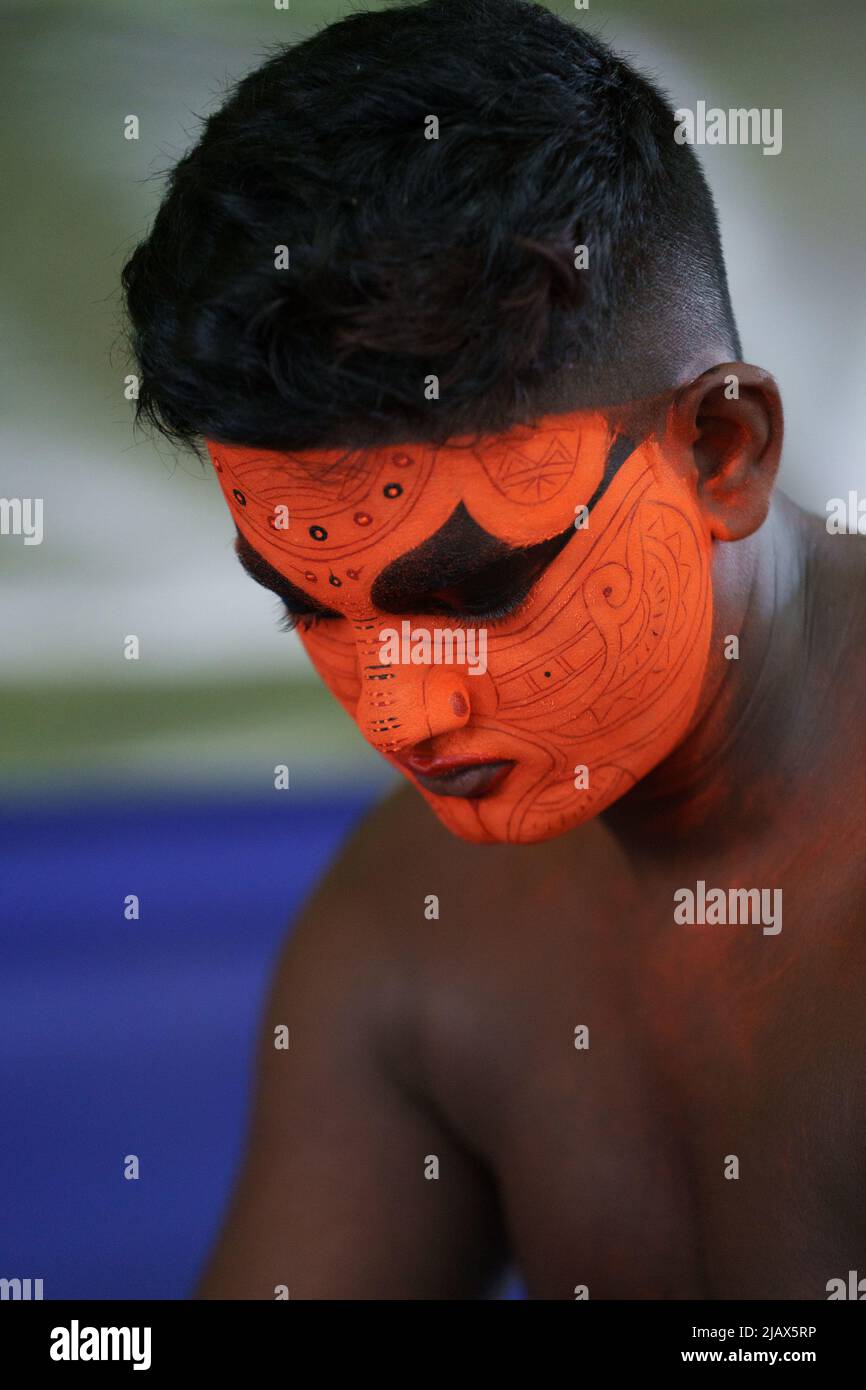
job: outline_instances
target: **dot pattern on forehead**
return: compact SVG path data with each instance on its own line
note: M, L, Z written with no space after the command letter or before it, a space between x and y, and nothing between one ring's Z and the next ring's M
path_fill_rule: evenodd
M312 571L322 583L333 575L349 579L348 561L359 589L390 561L440 528L461 501L479 525L491 535L506 534L513 545L529 545L557 534L573 520L576 507L586 504L601 480L612 432L602 414L575 413L549 417L535 426L520 426L496 437L456 440L444 446L412 445L402 449L384 448L352 452L318 451L297 455L207 442L222 488L242 534L278 570L301 577ZM289 525L276 527L269 522L278 506L289 512Z

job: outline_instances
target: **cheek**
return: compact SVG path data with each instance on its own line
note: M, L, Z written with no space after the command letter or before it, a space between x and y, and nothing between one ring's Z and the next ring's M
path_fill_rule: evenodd
M555 836L601 813L669 754L684 735L696 708L707 664L712 618L709 545L697 510L685 495L645 496L638 505L619 512L593 541L569 557L568 549L543 577L526 618L490 644L489 675L497 697L495 719L484 722L501 733L500 755L516 757L519 765L496 797L466 807L457 803L435 808L448 825L464 838L526 843Z
M643 761L647 745L664 739L676 713L700 688L706 663L711 617L708 544L683 498L650 497L615 519L596 540L575 539L577 565L567 550L542 579L526 621L509 634L509 643L491 643L490 673L498 695L498 716L504 721L548 738L549 744L598 751L619 745L623 758L635 768Z
M349 622L333 622L327 624L321 623L307 630L298 629L299 636L310 660L321 679L350 716L354 720L360 695L360 679L356 645Z

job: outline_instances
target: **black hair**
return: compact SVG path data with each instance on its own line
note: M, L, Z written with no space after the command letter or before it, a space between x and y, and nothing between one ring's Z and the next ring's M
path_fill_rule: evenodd
M174 169L152 227L121 272L131 348L142 373L136 414L178 445L196 448L198 438L287 450L492 431L555 409L634 399L666 388L696 347L719 345L721 358L740 356L713 201L694 152L674 139L674 114L662 93L591 34L524 0L427 0L351 15L293 47L282 47L239 83ZM587 246L588 267L575 268L576 247ZM288 250L288 269L275 266L279 246Z

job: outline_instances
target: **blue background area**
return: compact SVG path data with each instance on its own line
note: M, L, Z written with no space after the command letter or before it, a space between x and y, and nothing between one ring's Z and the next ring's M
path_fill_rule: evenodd
M373 798L363 796L275 808L273 804L230 802L74 806L0 814L0 842L3 846L3 967L0 979L0 1048L4 1135L0 1157L3 1217L0 1235L0 1276L43 1277L45 1298L182 1298L188 1294L223 1209L240 1154L251 1080L259 1009L285 929L347 832ZM123 899L132 892L140 896L140 921L124 920ZM133 1153L141 1160L139 1181L123 1178L123 1156Z
M288 923L376 792L326 800L271 803L242 801L87 803L0 812L0 844L3 848L3 967L0 976L0 1071L2 1094L0 1276L44 1279L44 1298L179 1299L189 1295L223 1212L242 1151L260 1008ZM124 1179L123 1160L128 1153L140 1157L140 1180ZM124 919L124 898L133 892L140 897L140 920Z

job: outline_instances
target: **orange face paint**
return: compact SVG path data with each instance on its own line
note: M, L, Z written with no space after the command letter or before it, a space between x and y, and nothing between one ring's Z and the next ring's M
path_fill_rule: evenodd
M658 437L627 441L602 413L586 411L547 417L536 426L438 447L415 443L354 451L318 450L293 454L212 443L207 446L237 528L259 555L314 602L340 614L301 631L303 644L322 678L374 747L414 781L446 827L471 841L525 843L552 837L601 812L665 757L683 736L696 706L705 670L711 629L710 538L688 478L667 457ZM527 546L570 532L517 611L498 621L384 611L374 602L373 587L385 568L439 532L461 503L480 528L511 546ZM418 782L416 772L447 763L489 762L506 764L483 796L445 796ZM396 631L403 639L385 650L383 634ZM484 632L484 668L477 657Z

